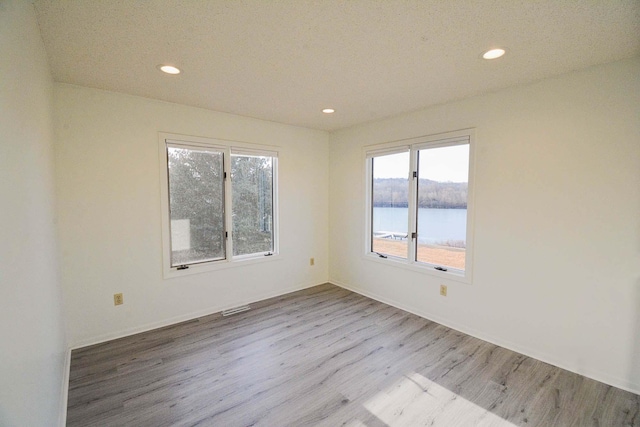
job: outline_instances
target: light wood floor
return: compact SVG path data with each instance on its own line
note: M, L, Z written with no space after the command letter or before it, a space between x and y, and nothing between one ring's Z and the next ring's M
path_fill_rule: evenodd
M640 426L640 397L502 348L332 285L324 285L255 304L251 311L229 317L214 315L72 352L68 409L68 426L348 426L352 427L445 426Z

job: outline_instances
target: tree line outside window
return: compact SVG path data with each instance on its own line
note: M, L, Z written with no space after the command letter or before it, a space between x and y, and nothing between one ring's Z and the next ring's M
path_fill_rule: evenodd
M230 148L167 142L166 146L170 237L170 267L184 268L189 265L219 261L236 257L273 255L275 246L274 225L274 180L277 156L273 153L265 154L242 149L239 153ZM228 179L231 185L224 185Z

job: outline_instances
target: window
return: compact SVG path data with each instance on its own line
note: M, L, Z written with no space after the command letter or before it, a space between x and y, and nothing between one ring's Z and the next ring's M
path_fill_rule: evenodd
M171 267L223 259L225 258L224 195L224 153L218 150L167 144L167 156L169 180L169 201L171 240Z
M163 211L163 236L165 277L227 266L236 261L258 260L277 253L277 217L276 204L277 152L244 144L232 145L222 141L199 138L182 138L161 134L160 141Z
M372 208L371 213L372 217L371 250L376 253L394 256L400 258L407 258L408 250L408 235L409 223L408 219L409 181L409 151L376 156L371 159L372 173Z
M236 154L232 152L231 161L231 173L233 197L232 211L233 233L233 255L238 256L259 253L271 253L273 249L273 157Z
M418 138L398 144L386 144L382 146L368 147L366 154L367 160L367 253L381 260L393 261L436 274L470 281L471 261L471 176L473 141L473 133L469 130L439 136Z

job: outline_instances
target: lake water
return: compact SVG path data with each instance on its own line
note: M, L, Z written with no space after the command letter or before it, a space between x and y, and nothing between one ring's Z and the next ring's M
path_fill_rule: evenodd
M466 241L466 233L467 209L440 209L420 208L418 211L418 242L429 244L451 240L457 240ZM389 231L406 233L408 224L408 208L378 207L373 207L373 231Z

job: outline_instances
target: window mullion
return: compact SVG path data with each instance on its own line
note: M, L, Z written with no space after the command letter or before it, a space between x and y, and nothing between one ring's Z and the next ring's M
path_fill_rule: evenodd
M409 263L415 263L416 259L417 243L417 228L416 224L417 206L417 197L418 193L417 188L418 184L417 171L418 160L417 162L418 151L412 148L410 152L410 161L409 182L410 188L408 200L408 241L409 239L407 259Z
M230 148L226 148L224 151L224 168L225 176L224 189L225 229L225 240L226 258L228 262L232 259L233 249L233 245L232 232L233 228L232 219L232 197L233 199L231 180L231 161Z

